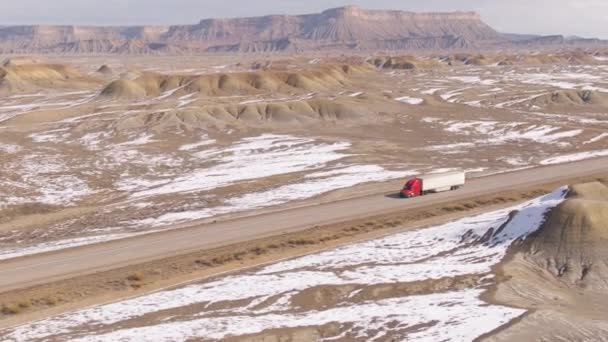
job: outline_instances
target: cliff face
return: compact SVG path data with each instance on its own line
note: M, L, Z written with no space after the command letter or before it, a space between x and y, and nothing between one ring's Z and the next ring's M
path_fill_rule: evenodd
M196 25L113 27L71 26L24 26L0 27L0 53L130 53L147 54L151 53L208 52L218 51L229 52L295 51L333 49L352 49L431 50L468 49L509 44L509 36L500 34L483 22L478 14L473 12L429 13L418 13L399 11L364 10L354 6L326 10L322 13L296 16L278 15L259 17L227 19L204 19ZM528 43L533 45L547 42L536 37Z

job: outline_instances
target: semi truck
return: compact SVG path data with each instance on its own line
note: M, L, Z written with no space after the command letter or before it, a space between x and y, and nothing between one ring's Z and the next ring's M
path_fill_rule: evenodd
M454 190L456 190L464 186L466 176L464 171L452 171L450 172L438 173L434 174L424 175L408 180L400 193L401 198L408 198L420 196L432 193Z

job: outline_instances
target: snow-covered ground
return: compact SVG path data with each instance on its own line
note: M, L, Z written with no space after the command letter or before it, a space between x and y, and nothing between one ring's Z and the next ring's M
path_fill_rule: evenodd
M226 201L225 205L221 206L190 211L183 211L164 214L156 218L152 218L131 222L131 224L139 226L156 226L200 219L231 213L256 209L314 197L333 190L345 188L367 182L376 182L413 175L417 172L410 171L388 171L381 167L373 165L355 165L326 172L318 172L312 173L290 184L278 186L264 191L254 192L230 198Z
M430 95L438 93L443 100L452 103L460 103L475 107L496 109L515 108L538 109L537 105L530 103L535 99L559 91L593 91L601 93L608 93L607 70L605 66L591 65L548 65L535 67L515 66L503 66L496 68L487 68L483 73L483 69L465 68L453 68L450 75L424 74L416 75L416 86L423 86L421 94Z
M97 92L81 91L83 92L71 92L52 94L38 94L18 95L0 99L0 124L17 116L37 110L50 109L67 109L77 107L89 103L97 96ZM24 104L24 99L28 100Z
M304 95L292 97L270 98L259 98L248 100L246 100L239 102L239 105L257 104L262 103L272 103L283 102L300 101L313 99L316 95L316 93L309 93ZM354 97L358 96L362 94L362 92L353 94L348 96Z
M486 74L483 79L479 75L466 74L472 72L468 69L464 75L447 77L448 79L458 81L462 83L486 86L493 86L498 83L517 84L525 84L547 86L562 89L581 89L585 87L593 87L596 83L600 83L604 81L603 76L575 70L571 67L554 67L543 72L536 68L532 68L521 70L517 72L507 72L491 74Z
M422 122L430 124L443 126L444 131L467 136L475 137L468 142L457 144L452 144L428 147L429 150L441 150L442 147L449 152L452 148L473 147L477 145L499 145L514 141L519 141L524 140L536 142L542 144L564 144L568 143L568 138L575 137L583 133L583 129L577 129L565 130L560 127L548 125L540 125L523 122L507 122L472 120L467 121L447 120L442 120L438 118L423 118Z
M77 175L78 171L74 170L76 174L65 173L70 169L65 161L58 155L49 153L31 153L15 162L10 162L0 166L0 170L9 170L21 176L19 180L10 180L8 172L0 173L0 182L9 196L4 195L0 197L0 209L4 206L25 203L39 203L53 205L68 205L82 198L95 193L82 178ZM22 191L26 191L27 195L18 195Z
M606 132L594 137L583 143L584 145L593 143L598 142L606 138L608 138L608 132Z
M339 152L350 148L350 143L317 144L314 139L300 138L283 135L263 135L256 137L246 138L234 145L224 148L215 148L197 152L197 157L207 162L216 164L208 168L196 170L189 174L182 174L175 178L167 179L165 184L156 187L135 192L131 196L137 198L175 193L207 190L229 185L235 182L315 169L334 161L344 158L346 154Z
M419 98L412 97L408 96L405 96L397 98L394 100L401 102L413 105L418 105L423 103L424 101L423 99Z
M8 144L0 143L0 151L1 151L8 154L13 154L18 152L22 150L22 147L18 145L12 144Z
M75 140L93 153L92 161L83 157L75 167L58 154L27 154L6 165L12 171L18 171L21 178L18 182L0 176L0 183L7 189L15 189L15 195L0 197L0 207L28 203L71 206L99 191L87 182L87 173L95 169L95 175L104 178L104 172L121 173L114 177L113 188L126 197L122 207L130 210L137 218L121 218L102 226L91 227L85 223L76 228L82 236L70 236L55 240L48 238L31 244L17 235L11 236L21 242L16 246L0 245L0 260L76 246L112 240L170 228L174 224L228 214L232 214L311 198L332 191L364 183L384 181L417 173L412 170L391 171L377 165L359 163L351 161L350 142L325 142L318 139L276 134L265 134L241 139L231 144L221 146L214 140L203 134L198 142L181 145L173 151L152 153L142 149L159 141L150 134L131 135L126 142L107 144L105 132L87 134ZM53 130L34 135L38 137L61 133L61 143L70 144L71 133L64 130ZM250 190L217 196L221 188L247 184ZM51 236L53 231L65 231L65 227L60 225L56 228L48 227L43 234ZM265 180L259 187L249 185L257 180ZM156 210L141 211L154 202ZM96 160L95 154L101 155L103 164ZM3 233L8 240L11 234ZM117 232L117 227L122 227L123 231ZM276 180L271 177L283 177Z
M98 208L97 214L87 214L73 222L49 223L15 232L0 230L0 258L45 251L86 243L158 230L191 221L305 200L339 189L347 189L362 183L388 180L450 167L481 168L490 173L543 164L553 164L606 155L603 145L607 138L608 122L602 112L580 110L575 114L542 112L542 108L525 107L527 101L556 91L555 86L575 85L575 89L605 89L608 67L593 65L589 66L490 67L465 67L433 72L394 73L394 84L384 82L376 89L354 83L348 87L308 93L264 93L203 97L198 94L181 94L182 87L173 88L154 98L126 104L96 97L99 91L46 94L26 94L0 98L0 210L12 212L53 213L71 207ZM344 131L341 123L335 123L338 130L320 137L283 134L264 134L260 132L284 132L279 129L244 130L230 126L214 129L199 127L184 130L171 126L184 118L171 116L197 100L196 106L218 103L249 104L294 101L317 97L362 102L375 97L381 90L387 103L403 114L389 115L391 110L374 117L383 127L379 129ZM4 121L40 109L58 109L46 122L16 126ZM455 106L435 106L430 96L475 107ZM145 120L163 120L165 113L170 120L160 125L143 126ZM429 106L398 106L397 100L412 105L422 104L426 98ZM419 121L418 112L430 116Z
M271 329L319 326L336 322L341 329L337 335L323 338L328 341L339 336L355 340L380 340L390 335L403 339L421 341L433 340L452 341L472 340L524 314L524 310L487 304L478 298L486 286L492 283L492 267L503 259L510 245L537 230L544 220L545 213L563 200L567 191L563 187L550 194L520 205L459 220L438 226L404 233L276 263L260 269L171 290L166 290L111 304L94 307L27 324L1 332L5 341L169 341L201 338L218 339L256 333ZM453 277L476 274L482 280L469 287L420 295L404 296L397 293L383 298L365 297L365 288L382 284L407 284L413 282ZM293 301L301 292L327 287L350 286L350 293L332 306L320 309L300 309Z
M463 83L472 84L476 84L490 86L495 84L498 83L498 80L490 79L483 79L478 76L472 75L468 76L458 76L448 77L448 79L455 80Z
M547 165L558 164L583 160L597 157L601 157L608 156L608 150L594 150L592 151L588 151L557 156L545 159L540 162L541 165Z

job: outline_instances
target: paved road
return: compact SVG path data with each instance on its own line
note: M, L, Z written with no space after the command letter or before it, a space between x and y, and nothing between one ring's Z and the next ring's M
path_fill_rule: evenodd
M374 215L397 210L412 210L418 207L450 201L457 201L478 195L489 194L505 190L525 187L608 171L608 158L598 158L575 163L541 167L472 179L460 190L411 199L397 199L388 192L351 199L278 211L188 228L152 234L106 243L81 247L9 260L0 262L0 291L24 287L88 273L112 269L141 262L159 259L198 250L300 230L319 224L324 224ZM382 184L381 189L397 189L404 181Z

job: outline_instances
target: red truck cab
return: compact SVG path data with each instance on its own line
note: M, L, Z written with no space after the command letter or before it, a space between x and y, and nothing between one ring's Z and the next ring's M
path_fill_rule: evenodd
M422 179L418 178L413 178L408 181L400 193L401 198L409 198L419 196L422 194Z
M400 197L407 198L421 196L430 193L437 193L447 191L456 190L464 186L466 179L466 175L464 171L448 171L450 172L434 173L419 176L408 181L400 193Z

